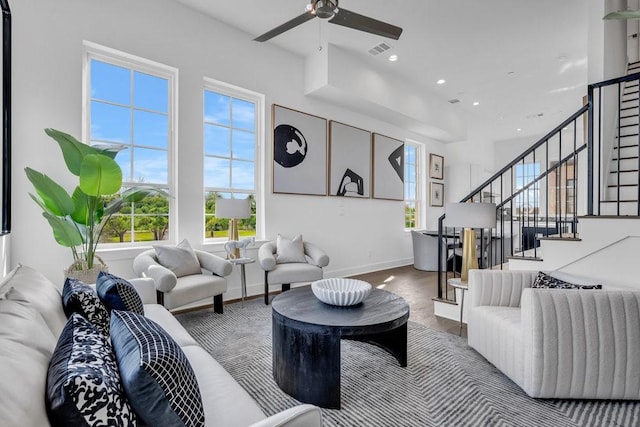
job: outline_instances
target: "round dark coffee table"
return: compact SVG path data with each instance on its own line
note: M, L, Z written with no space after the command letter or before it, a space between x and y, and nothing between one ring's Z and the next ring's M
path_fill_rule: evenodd
M321 407L340 409L340 339L344 338L368 342L380 346L394 355L402 367L407 367L407 322L409 315L409 306L403 298L388 291L373 289L370 295L361 303L355 306L343 307L328 305L318 300L313 294L311 288L307 286L283 292L272 300L273 356L273 375L276 382L282 390L302 402L314 404Z

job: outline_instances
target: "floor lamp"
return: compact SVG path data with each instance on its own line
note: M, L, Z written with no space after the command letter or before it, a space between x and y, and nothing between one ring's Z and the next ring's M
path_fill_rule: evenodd
M463 249L461 275L461 281L465 283L468 281L468 271L471 269L478 269L478 263L476 235L474 228L483 228L493 229L496 225L496 203L447 203L446 208L445 225L448 227L460 227L464 228L463 241Z
M237 219L250 218L251 214L251 209L249 199L230 199L219 198L216 200L215 213L217 218L229 218L228 240L238 241L239 237ZM239 249L235 248L235 254L236 258L240 258Z

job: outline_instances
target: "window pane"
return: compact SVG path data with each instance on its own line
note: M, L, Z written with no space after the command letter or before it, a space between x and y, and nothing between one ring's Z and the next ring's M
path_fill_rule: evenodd
M166 79L139 72L134 72L134 106L138 108L147 109L165 113L168 113L168 80Z
M168 116L160 114L134 110L134 145L140 145L167 149L169 136L168 127Z
M255 130L255 105L251 102L246 101L237 99L233 99L232 104L232 127L237 128L253 131Z
M100 242L105 243L115 243L126 242L129 237L129 232L132 227L132 217L129 215L114 214L104 226Z
M239 161L232 161L232 188L237 189L250 190L254 188L254 167L253 162Z
M204 111L205 121L219 124L229 126L231 122L230 117L230 97L208 91L205 91L204 96Z
M237 130L233 130L233 157L245 159L253 161L254 160L255 140L255 136L253 133L242 131Z
M124 104L130 104L130 72L128 69L95 60L91 60L90 64L91 80L91 98L95 99L99 99L115 103Z
M119 142L124 143L130 143L130 110L125 107L115 106L96 101L91 102L91 140L102 140Z
M204 135L204 148L205 154L227 157L231 157L230 138L230 132L229 128L213 125L205 124Z
M126 149L121 151L116 155L115 160L120 167L122 171L123 181L128 182L132 182L131 169L131 149Z
M230 161L225 159L205 157L204 166L204 179L205 187L212 188L230 188L229 175Z
M158 150L139 148L134 148L133 164L134 168L132 181L144 183L166 184L168 181L168 163L167 152L163 150Z

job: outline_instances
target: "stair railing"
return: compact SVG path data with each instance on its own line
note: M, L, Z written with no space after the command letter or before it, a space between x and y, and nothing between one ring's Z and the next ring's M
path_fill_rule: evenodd
M459 202L496 202L497 226L491 232L480 230L480 268L501 268L508 258L537 259L539 240L553 235L562 238L577 238L577 214L580 209L578 189L580 154L586 147L584 123L590 106L585 105L470 193ZM452 302L455 298L455 293L448 285L448 278L459 277L458 268L461 264L458 254L460 229L446 227L446 212L438 220L439 245L438 250L438 300Z
M640 216L640 173L640 130L638 122L638 109L640 105L638 86L640 79L640 72L588 85L588 141L587 214L599 216L622 216L627 215ZM636 163L632 167L627 164ZM632 190L625 193L624 189Z

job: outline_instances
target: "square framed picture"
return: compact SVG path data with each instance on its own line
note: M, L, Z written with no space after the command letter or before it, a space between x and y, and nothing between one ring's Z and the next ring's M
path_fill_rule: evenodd
M330 185L329 194L336 196L370 198L371 176L371 132L335 121L329 121L330 132L329 147L330 156L329 160L330 168Z
M431 153L429 157L429 177L435 179L444 179L444 157Z
M444 206L444 184L442 183L430 182L430 194L429 196L430 206L435 207L440 207Z
M373 198L400 201L404 200L404 142L400 140L388 137L374 132L373 137Z
M327 195L327 119L274 104L272 108L273 134L273 164L272 189L274 193L320 195Z

